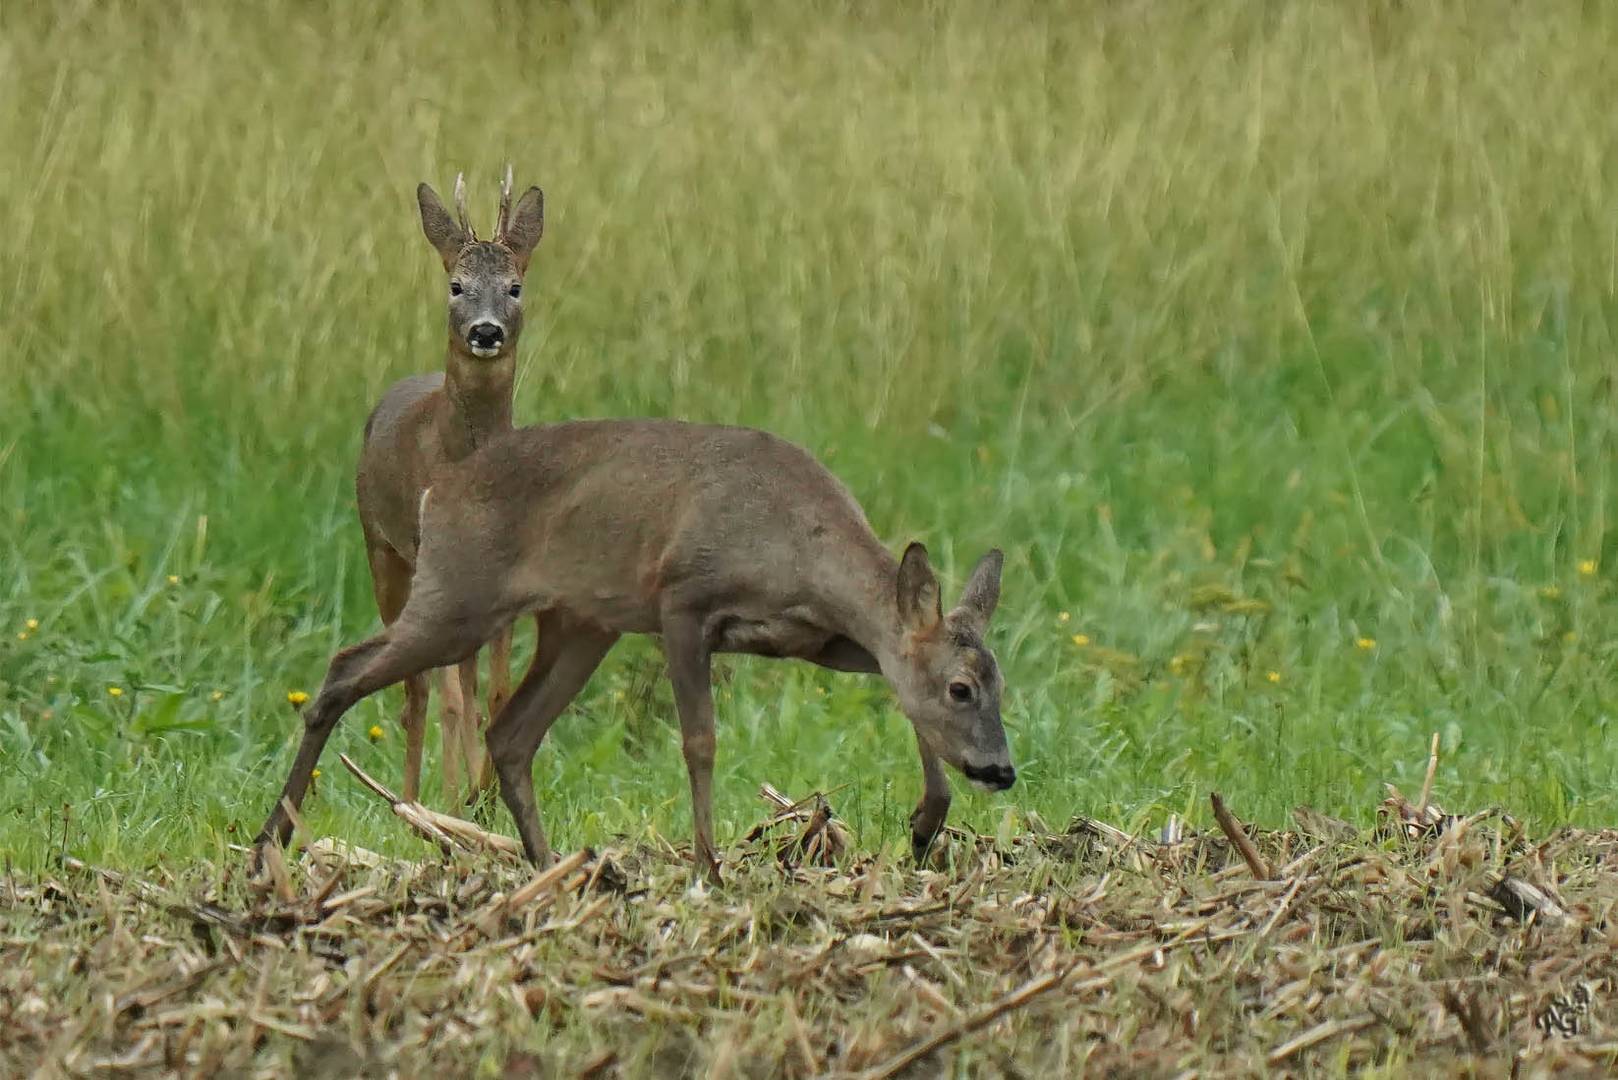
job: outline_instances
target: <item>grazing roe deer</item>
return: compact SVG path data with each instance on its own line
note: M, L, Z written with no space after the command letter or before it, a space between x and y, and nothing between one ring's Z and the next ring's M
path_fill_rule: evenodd
M516 346L523 327L522 288L530 257L543 232L543 193L531 186L512 208L511 171L508 165L503 181L494 237L479 241L467 221L464 180L457 176L455 197L458 219L454 221L426 182L416 189L423 232L441 257L449 279L447 355L443 372L404 378L386 392L368 418L356 478L357 503L377 605L384 625L394 623L409 599L418 543L418 509L433 468L460 459L511 428ZM469 788L475 792L478 773L488 782L487 763L482 760L477 712L477 665L475 652L452 669L438 671L443 719L444 788L447 798L457 798L464 763ZM428 697L427 675L415 672L405 680L405 705L400 720L406 738L404 797L418 799ZM491 641L489 716L496 715L510 694L508 627Z
M341 716L362 697L427 670L463 659L520 615L535 613L540 629L534 663L486 735L502 792L530 861L544 866L551 855L533 800L532 760L544 736L622 633L661 634L675 697L692 794L696 861L716 876L710 797L715 748L709 658L718 651L804 659L834 669L882 674L892 686L920 744L924 791L911 820L912 845L919 860L942 827L950 800L945 762L986 788L1004 790L1016 779L1000 717L1001 674L983 638L998 600L1002 557L992 550L976 564L955 610L943 614L938 583L922 545L913 542L898 561L875 538L860 507L840 482L805 450L761 431L654 420L601 420L523 428L436 472L421 509L421 545L408 604L383 633L335 655L320 692L304 714L305 732L285 786L256 842L285 842L292 826L284 806L298 807L323 747Z

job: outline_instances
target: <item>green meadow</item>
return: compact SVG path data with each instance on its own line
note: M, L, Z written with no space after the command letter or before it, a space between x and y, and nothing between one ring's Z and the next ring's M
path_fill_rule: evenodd
M1007 551L1003 600L991 635L1008 683L1004 714L1022 779L1004 796L959 789L951 820L989 834L1088 814L1134 831L1180 816L1207 828L1210 789L1246 819L1277 827L1300 802L1367 826L1388 782L1419 790L1433 733L1443 743L1434 797L1460 810L1500 805L1539 828L1618 820L1618 609L1614 598L1618 176L1618 8L1576 3L1305 3L851 5L847 4L355 5L270 0L256 5L10 4L0 14L0 860L38 870L63 852L111 867L221 857L257 829L289 766L300 723L287 695L317 690L329 654L377 628L351 486L362 423L386 385L443 363L445 279L416 219L413 186L467 174L474 217L488 230L502 163L547 192L547 229L529 278L516 410L520 423L647 414L762 426L811 448L850 486L892 548L923 539L953 592L983 549ZM762 817L761 781L798 796L825 789L864 849L902 855L921 776L908 726L880 681L767 660L731 659L721 671L716 809L722 846ZM687 783L657 649L626 640L553 732L536 764L542 813L559 850L618 837L688 839ZM341 750L396 785L403 756L396 689L358 706L335 735L306 814L310 830L397 854L421 849L336 763ZM438 801L435 719L425 790Z

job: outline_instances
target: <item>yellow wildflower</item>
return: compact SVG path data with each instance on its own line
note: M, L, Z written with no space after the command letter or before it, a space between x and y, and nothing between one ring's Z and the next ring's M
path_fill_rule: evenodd
M287 693L286 698L289 703L295 707L304 705L309 699L309 695L305 692L301 690L295 690Z
M28 631L19 631L16 636L18 641L27 641L29 637Z
M1355 646L1362 651L1369 651L1374 650L1377 646L1377 642L1373 637L1363 636L1356 639Z
M1281 681L1281 674L1277 671L1272 670L1267 672L1265 677L1268 682L1272 684L1279 684Z
M1578 567L1578 571L1580 575L1588 577L1596 574L1598 567L1597 561L1593 559L1586 559L1579 562Z
M118 698L123 695L124 691L121 687L115 685L107 687L107 693L114 698Z
M317 779L321 776L321 771L318 767L312 770L310 775L312 780Z
M1073 644L1078 647L1085 647L1091 644L1091 639L1087 634L1081 633L1077 633L1071 636Z
M180 578L176 575L168 575L167 580L168 584L172 586L179 584Z
M368 731L368 736L372 742L376 742L382 739L384 735L384 729L379 725L372 725Z
M1539 595L1544 599L1553 601L1559 599L1561 595L1561 591L1559 587L1555 585L1549 585L1542 587L1539 591Z
M1064 624L1070 621L1071 616L1069 612L1064 610L1058 613L1058 621Z
M223 690L216 690L211 693L210 698L213 702L220 702L225 697Z
M28 631L34 631L38 629L40 624L38 618L30 618L25 621L25 626Z

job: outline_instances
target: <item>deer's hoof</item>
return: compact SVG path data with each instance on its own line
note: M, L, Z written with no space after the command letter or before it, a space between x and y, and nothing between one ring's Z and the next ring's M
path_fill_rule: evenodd
M944 831L941 829L926 833L913 830L911 835L912 855L918 868L932 868L942 863L945 855L946 845L940 841Z
M696 867L707 882L714 886L719 886L723 884L721 865L715 856L710 853L698 852L695 857Z
M247 858L247 874L250 881L264 881L269 875L269 861L267 855L267 849L276 841L265 837L259 837L254 843Z

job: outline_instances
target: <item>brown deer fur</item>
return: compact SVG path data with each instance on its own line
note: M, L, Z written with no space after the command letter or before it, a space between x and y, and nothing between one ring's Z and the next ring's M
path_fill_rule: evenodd
M375 597L383 623L390 626L408 604L417 551L417 517L422 494L434 467L462 459L497 435L511 431L515 351L523 324L521 289L531 255L543 232L543 194L531 187L512 209L507 168L495 236L480 242L466 221L463 184L455 185L459 221L452 219L429 184L420 184L417 193L423 231L441 258L449 279L447 351L444 372L407 377L388 389L368 419L356 477L356 494ZM482 753L477 708L477 666L475 654L437 673L442 698L444 790L452 800L460 794L462 770L471 791L491 777ZM405 705L400 720L405 736L404 798L418 799L428 696L427 673L415 673L405 680ZM491 640L489 716L496 715L510 695L509 657L511 637L507 627Z
M924 790L910 823L918 858L941 830L951 796L942 766L948 763L981 785L1004 790L1016 778L1000 717L1001 675L984 639L999 593L1001 554L991 550L974 568L957 606L945 615L925 549L913 543L898 561L878 541L849 492L805 450L761 431L654 420L567 422L518 430L437 471L420 511L421 543L408 602L383 633L335 655L319 695L304 713L305 733L285 786L259 836L259 842L285 841L291 826L282 802L298 807L322 748L340 717L363 696L465 658L527 612L539 620L539 644L531 667L486 736L501 788L530 860L544 865L551 855L533 800L532 759L550 726L584 685L620 634L660 634L668 660L692 792L697 861L717 873L710 806L715 746L709 658L719 651L796 658L843 670L879 673L891 684L918 737Z

